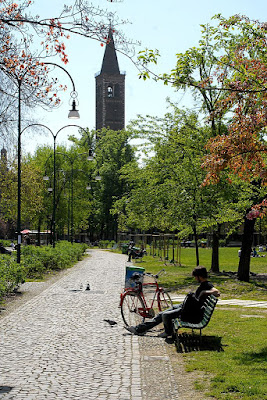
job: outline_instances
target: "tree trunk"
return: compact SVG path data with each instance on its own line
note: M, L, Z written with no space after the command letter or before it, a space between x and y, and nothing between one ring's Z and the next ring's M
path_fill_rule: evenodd
M212 236L212 258L211 267L211 271L216 273L219 272L219 238L220 236L219 231L219 227L218 230L214 230Z
M241 255L240 256L238 271L238 279L241 281L249 282L250 266L251 253L252 247L253 237L254 227L256 220L257 219L248 220L250 219L245 218L244 223L244 231L242 239Z
M196 266L199 266L199 256L198 241L198 237L196 229L196 227L194 224L193 229L193 233L195 241L196 255Z

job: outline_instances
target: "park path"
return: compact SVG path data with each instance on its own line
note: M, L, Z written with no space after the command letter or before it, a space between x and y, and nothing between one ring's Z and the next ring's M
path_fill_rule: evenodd
M73 400L77 399L98 400L129 400L184 399L178 396L176 384L169 357L166 353L164 340L153 336L147 338L145 354L140 350L139 337L131 335L124 329L118 305L120 292L124 282L127 256L92 249L89 257L85 258L54 283L37 295L0 319L0 400L31 400L56 399ZM158 383L158 372L163 382L155 392L154 383ZM117 321L116 325L112 326L103 319ZM155 382L151 378L151 374L156 374ZM91 290L85 290L88 282Z
M63 271L56 280L52 279L46 282L25 283L21 288L24 294L19 300L10 304L9 311L0 314L0 400L73 400L77 399L84 400L203 400L203 394L195 392L194 387L195 376L184 372L183 357L175 352L174 344L169 344L157 336L159 332L160 327L141 337L131 335L124 329L119 307L119 295L124 284L127 256L99 250L89 250L90 256L79 262L71 269ZM253 307L266 307L266 303L249 302L245 305L239 301L238 305ZM218 300L222 304L238 304L235 300ZM105 319L117 322L112 327ZM175 296L175 300L182 300L183 296ZM91 290L85 290L88 282Z

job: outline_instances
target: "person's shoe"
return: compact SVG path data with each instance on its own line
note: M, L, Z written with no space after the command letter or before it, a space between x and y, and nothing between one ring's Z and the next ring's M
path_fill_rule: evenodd
M163 338L167 338L171 336L172 336L172 335L165 332L163 332L159 334L158 337Z
M139 333L134 326L124 326L125 329L131 333L135 335L139 335L140 336L144 335L144 333Z

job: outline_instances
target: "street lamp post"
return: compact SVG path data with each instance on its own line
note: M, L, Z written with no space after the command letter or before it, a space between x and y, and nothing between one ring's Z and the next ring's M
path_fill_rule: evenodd
M17 195L18 199L17 200L17 263L20 263L21 259L21 241L22 243L21 236L21 136L25 129L29 127L35 125L39 124L33 124L21 130L21 90L23 81L25 74L24 76L16 78L18 86L18 150L17 148L18 154L18 176ZM71 92L72 104L72 108L69 112L68 118L75 119L79 118L78 110L76 110L76 103L75 99L77 98L77 91L76 93L74 82L67 70L61 66L57 64L53 63L43 63L49 65L52 65L58 67L64 71L69 77L71 81L73 87L73 91Z
M20 263L21 255L21 201L21 132L21 89L22 81L20 78L18 81L18 184L17 191L18 189L17 198L17 263Z

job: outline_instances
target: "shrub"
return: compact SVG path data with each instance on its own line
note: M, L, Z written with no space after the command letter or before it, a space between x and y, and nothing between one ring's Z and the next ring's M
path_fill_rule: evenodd
M36 262L36 272L42 272L52 270L60 270L70 266L75 262L81 259L84 252L87 247L85 244L77 244L75 243L71 244L68 242L59 242L54 249L52 246L37 247L31 246L26 246L22 249L22 253L25 266L28 271L28 267L32 272L35 269L31 267L34 262ZM39 267L39 262L43 265Z
M101 248L105 248L104 249L108 248L110 242L108 241L110 240L100 240L98 245L100 249Z
M16 259L9 255L0 255L0 298L13 291L15 287L22 283L27 278L42 278L43 274L49 271L60 270L72 266L73 264L81 259L87 246L86 244L81 244L65 242L58 242L55 247L49 246L38 247L32 246L22 246L21 251L21 263L17 264Z
M20 283L24 282L26 276L25 269L23 264L17 264L16 260L8 255L2 255L0 259L0 299L4 295L9 293L13 291Z

